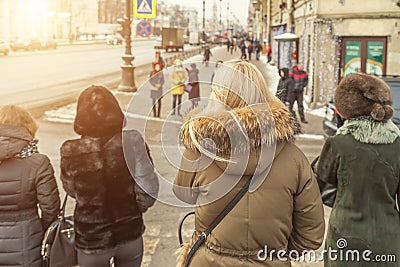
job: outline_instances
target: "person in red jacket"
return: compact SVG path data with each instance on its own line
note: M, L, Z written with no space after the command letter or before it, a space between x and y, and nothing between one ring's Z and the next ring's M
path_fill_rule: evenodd
M289 75L294 81L294 88L288 92L289 109L295 118L296 118L296 114L293 109L294 103L297 101L298 110L300 117L302 123L308 123L308 122L305 118L304 114L303 99L304 89L308 84L308 76L307 72L304 71L304 66L300 64L295 66L289 71Z

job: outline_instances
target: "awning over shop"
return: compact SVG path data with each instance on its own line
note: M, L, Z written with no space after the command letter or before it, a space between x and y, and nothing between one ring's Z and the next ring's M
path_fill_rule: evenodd
M299 39L299 38L296 34L290 33L286 32L288 33L284 33L276 36L272 38L275 40L278 41L298 41Z

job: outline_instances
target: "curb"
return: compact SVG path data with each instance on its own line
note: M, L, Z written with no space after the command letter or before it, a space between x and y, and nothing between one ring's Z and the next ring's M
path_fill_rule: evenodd
M31 112L33 116L37 118L42 116L46 110L58 108L72 103L76 101L78 97L82 90L87 87L83 83L91 84L90 80L95 80L101 78L107 77L108 82L101 83L106 87L111 90L115 90L118 86L121 74L121 69L109 73L95 76L87 79L72 81L59 84L51 86L57 88L70 84L76 88L70 92L63 95L55 96L49 99L42 99L37 101L33 103L17 103L17 105L21 105L27 108ZM203 48L197 48L192 50L180 52L164 58L167 67L172 65L175 59L179 58L183 60L198 55L202 53ZM149 63L140 65L135 67L135 81L137 82L138 78L141 77L148 76L148 75L152 69L152 65L150 61ZM139 89L140 85L136 84Z
M106 44L106 39L103 39L99 40L81 41L77 41L70 43L67 41L65 41L57 42L57 46L82 46L100 44ZM133 44L133 42L139 42L144 41L155 40L155 38L136 38L131 40Z

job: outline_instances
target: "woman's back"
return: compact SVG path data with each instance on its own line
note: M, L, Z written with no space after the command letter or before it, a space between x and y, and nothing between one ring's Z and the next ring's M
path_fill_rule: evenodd
M215 160L205 168L199 167L206 166L207 160L197 151L189 133L189 124L185 124L181 130L181 140L187 149L183 156L190 160L200 160L194 166L200 166L193 171L180 171L176 177L174 191L181 200L196 205L195 238L204 232L246 183L256 172L262 174L257 179L264 179L256 190L248 192L207 238L205 245L206 249L202 247L196 255L190 266L239 266L239 259L229 261L229 257L245 257L242 261L244 266L265 265L264 261L258 259L258 252L267 246L269 250L294 250L317 249L322 242L324 231L323 209L318 188L308 161L304 155L292 142L297 126L287 109L280 103L270 103L271 111L275 122L272 126L267 106L259 106L253 111L247 108L237 109L234 112L243 123L244 129L249 135L249 140L237 138L239 126L235 124L230 112L226 111L206 117L194 118L194 131L199 138L208 138L214 141L216 151L225 158L231 154L243 155L243 159L232 164ZM261 154L274 156L271 169L267 159L261 160ZM248 157L243 149L247 140L250 144ZM230 148L228 134L234 140L235 146ZM278 266L288 266L290 262L280 262ZM270 127L275 127L276 139ZM207 254L207 249L214 253ZM277 140L276 149L273 144ZM221 125L215 124L216 119Z
M53 169L47 156L38 153L36 146L37 140L33 138L26 128L9 124L0 124L0 245L0 266L29 266L40 267L42 263L40 251L44 230L56 219L59 212L60 203L59 194L54 176ZM12 113L13 106L5 106L0 113L0 117L4 115L3 111L10 108ZM41 217L39 217L38 205L41 210ZM19 112L26 112L19 109L15 109ZM15 123L19 119L14 117ZM25 117L24 121L30 121Z
M325 154L319 165L325 166L327 159L337 166L337 196L330 220L330 226L337 231L336 236L331 237L335 240L350 237L349 244L365 249L370 248L375 252L386 253L400 251L400 217L396 202L396 194L400 195L400 138L389 144L370 144L358 142L352 135L338 135L327 140L327 145L335 151L336 159ZM321 178L327 181L333 181L333 172L321 172ZM391 242L387 242L390 238Z

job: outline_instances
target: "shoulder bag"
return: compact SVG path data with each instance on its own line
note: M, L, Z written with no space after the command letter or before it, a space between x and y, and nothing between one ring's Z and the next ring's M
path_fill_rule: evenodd
M43 260L43 267L68 267L77 265L77 253L75 247L75 242L74 223L73 216L65 217L65 209L68 196L66 193L60 213L59 217L49 227L45 233L42 244L41 253Z
M189 94L190 94L193 88L190 84L186 84L184 88L184 91Z
M226 216L236 205L242 198L248 190L251 183L252 179L251 177L245 185L237 194L228 204L224 209L214 220L206 230L200 235L191 248L186 257L184 267L188 267L193 257L196 252L202 245L205 241L207 237L212 231ZM183 223L186 218L195 213L192 211L185 215L181 221L179 225L178 234L180 245L183 246L181 230Z

